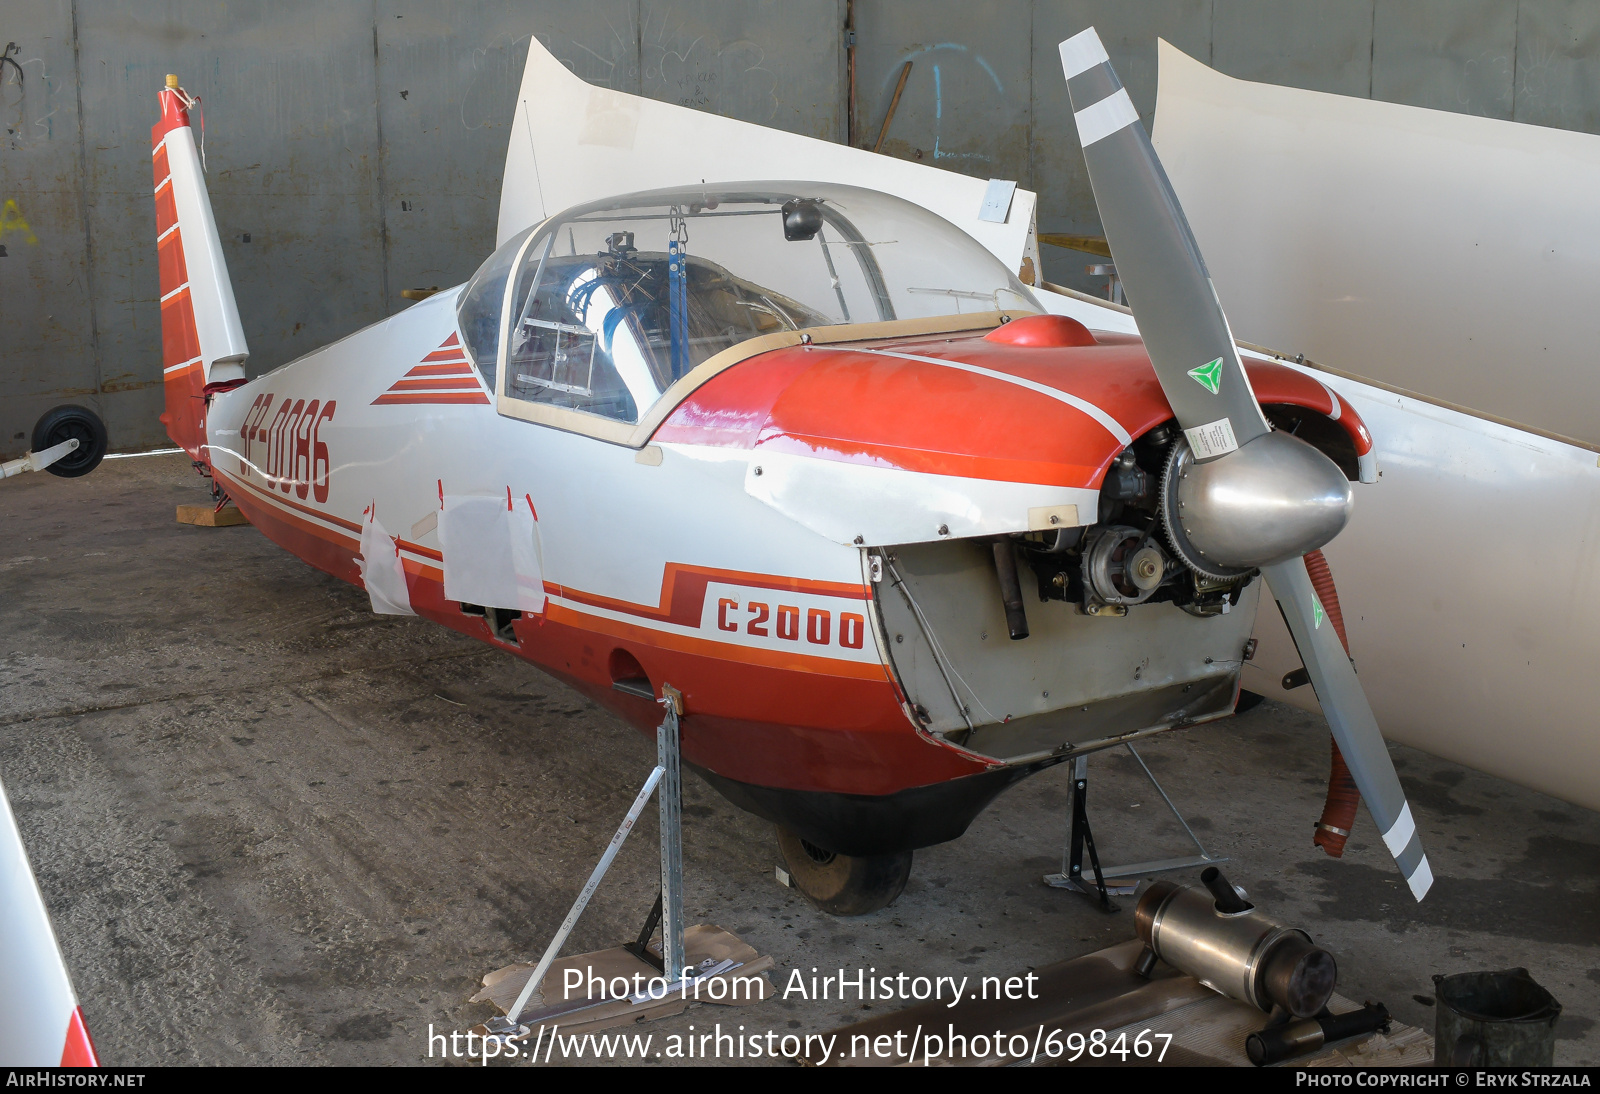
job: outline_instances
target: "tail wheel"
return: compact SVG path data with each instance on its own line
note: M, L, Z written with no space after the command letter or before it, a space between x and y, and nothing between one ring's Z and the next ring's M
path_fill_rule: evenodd
M836 916L858 916L877 911L893 903L903 891L909 877L913 856L911 851L876 856L847 856L821 848L780 825L777 830L779 847L794 887L820 910Z
M66 477L77 477L88 474L99 464L107 451L108 439L105 425L93 411L78 405L62 405L47 411L36 424L32 436L32 451L39 452L71 439L79 440L79 448L45 468L50 474Z

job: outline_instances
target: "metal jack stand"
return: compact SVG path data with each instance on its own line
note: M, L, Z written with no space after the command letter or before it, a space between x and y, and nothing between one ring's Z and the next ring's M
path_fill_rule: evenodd
M1197 856L1179 857L1101 868L1088 824L1086 805L1087 777L1087 755L1075 759L1073 789L1073 808L1069 825L1068 847L1064 849L1062 873L1045 875L1043 881L1052 887L1068 889L1098 898L1103 909L1114 910L1108 899L1108 895L1132 895L1138 884L1106 885L1105 879L1133 877L1170 870L1228 862L1228 857L1211 857L1130 741L1124 744L1199 852ZM1086 844L1096 879L1092 888L1082 878L1082 850Z
M665 684L663 702L667 713L658 731L658 769L663 771L659 789L661 885L654 905L636 941L625 944L624 948L660 970L669 984L681 980L684 968L683 877L681 831L681 777L679 727L682 701L681 693ZM649 952L648 943L658 923L662 930L662 951L659 959Z
M1101 911L1113 913L1119 910L1109 899L1110 895L1126 895L1132 891L1132 886L1107 886L1105 879L1109 872L1102 869L1089 824L1086 807L1087 775L1086 757L1080 756L1075 759L1072 800L1068 844L1064 850L1063 873L1044 876L1045 882L1053 887L1070 889L1097 900ZM1082 856L1087 847L1094 878L1093 888L1083 879Z
M679 720L683 712L682 693L663 683L664 722L658 729L658 761L591 875L510 1010L484 1023L490 1034L510 1038L527 1032L518 1023L532 994L542 982L654 791L658 792L661 840L661 885L656 902L637 941L624 947L661 970L670 991L678 988L687 975L684 967L683 875L681 829L681 786ZM645 948L658 923L662 930L661 960L657 960ZM699 969L687 973L691 979Z

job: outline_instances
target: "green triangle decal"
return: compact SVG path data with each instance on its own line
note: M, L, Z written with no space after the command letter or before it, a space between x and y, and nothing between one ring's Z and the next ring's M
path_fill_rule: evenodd
M1314 609L1313 613L1314 621L1314 629L1319 629L1325 618L1325 611L1319 600L1313 599Z
M1188 374L1211 393L1215 395L1219 392L1220 382L1222 371L1222 358L1217 358L1207 364L1189 371Z

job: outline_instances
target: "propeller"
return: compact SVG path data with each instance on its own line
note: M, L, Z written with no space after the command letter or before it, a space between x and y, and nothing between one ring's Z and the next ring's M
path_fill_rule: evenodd
M1280 606L1341 751L1392 856L1419 902L1432 884L1432 875L1403 789L1355 671L1315 593L1303 557L1335 537L1348 520L1352 498L1349 483L1336 465L1316 448L1269 426L1242 366L1226 316L1174 190L1093 27L1061 43L1060 53L1090 180L1114 262L1160 384L1184 434L1169 456L1162 487L1162 520L1175 553L1191 570L1214 579L1229 579L1260 569Z

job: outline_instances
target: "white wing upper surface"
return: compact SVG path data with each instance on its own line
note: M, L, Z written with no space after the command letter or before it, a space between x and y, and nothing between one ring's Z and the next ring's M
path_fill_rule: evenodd
M1597 690L1588 668L1600 652L1600 616L1591 610L1600 581L1600 474L1594 452L1529 430L1600 442L1600 377L1585 355L1600 334L1600 313L1588 303L1600 266L1600 137L1237 80L1222 76L1163 42L1155 140L1238 336L1478 412L1473 414L1329 374L1315 374L1349 401L1371 429L1384 476L1378 485L1359 491L1352 523L1328 548L1360 677L1387 737L1591 808L1600 807L1600 740L1592 731ZM1243 686L1315 710L1310 687L1283 692L1279 678L1301 662L1277 612L1257 619L1258 652ZM1531 566L1541 577L1535 589L1515 576ZM1526 431L1478 416L1484 414L1523 423Z
M78 1003L43 900L3 789L0 785L0 1066L59 1066L63 1060L63 1048Z
M578 78L534 39L530 46L515 113L503 179L496 246L528 226L579 203L649 189L741 180L793 178L850 184L888 192L921 205L965 230L1015 271L1027 257L1040 267L1034 233L1036 194L1017 188L1004 223L979 220L989 182L836 144L591 85Z
M1179 195L1237 336L1533 428L1590 443L1600 442L1600 373L1590 363L1600 336L1600 311L1592 304L1600 256L1600 136L1239 80L1221 75L1162 41L1154 143Z

